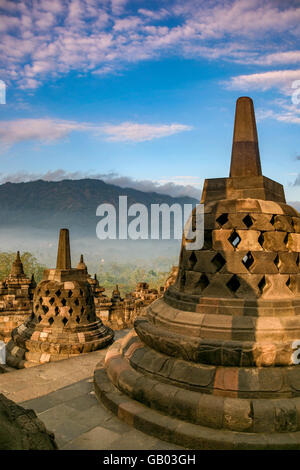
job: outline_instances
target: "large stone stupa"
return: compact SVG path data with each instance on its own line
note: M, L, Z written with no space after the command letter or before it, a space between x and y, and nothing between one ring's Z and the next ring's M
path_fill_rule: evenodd
M282 185L262 175L253 103L250 98L242 97L237 100L230 177L205 180L202 199L204 206L204 246L198 250L189 250L188 243L183 236L176 283L168 288L163 297L150 305L145 316L136 320L134 329L122 340L116 342L108 351L104 367L100 363L95 372L95 387L98 398L117 415L140 430L188 448L197 449L300 449L300 367L295 360L294 341L300 339L300 214L286 203Z
M21 325L12 332L12 339L7 346L7 364L19 368L34 366L42 363L60 360L102 348L112 341L114 334L111 329L103 325L102 321L96 316L94 301L86 269L71 268L71 260L69 236L69 229L61 229L59 241L56 268L45 270L43 279L38 285L35 291L33 301L33 312L29 321Z

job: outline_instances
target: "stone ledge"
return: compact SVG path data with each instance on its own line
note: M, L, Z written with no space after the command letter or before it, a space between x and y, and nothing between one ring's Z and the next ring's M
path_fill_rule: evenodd
M191 424L181 420L169 417L157 411L150 409L121 393L117 388L112 385L107 376L102 361L95 370L94 379L95 390L97 398L101 402L116 415L121 419L135 428L148 434L184 447L188 449L199 450L261 450L300 449L300 432L288 433L274 433L270 434L264 433L255 434L235 432L212 429L203 426Z

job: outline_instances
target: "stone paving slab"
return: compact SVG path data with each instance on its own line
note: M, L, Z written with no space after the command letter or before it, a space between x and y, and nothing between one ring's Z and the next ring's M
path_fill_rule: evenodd
M105 349L69 359L37 366L37 367L19 370L0 375L0 392L26 408L32 408L48 429L54 432L59 448L69 450L135 450L139 449L152 450L170 450L181 449L179 447L152 437L128 425L117 418L96 399L93 384L93 374L97 363L103 359L106 353ZM129 330L123 330L116 332L117 338L126 335Z

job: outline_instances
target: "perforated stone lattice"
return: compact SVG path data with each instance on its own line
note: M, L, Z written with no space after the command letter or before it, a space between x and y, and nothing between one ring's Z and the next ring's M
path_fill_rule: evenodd
M289 288L284 293L294 295L300 292L300 279L298 280L300 273L300 218L287 214L255 212L243 212L236 208L228 212L224 212L214 215L214 211L205 215L205 222L204 245L201 250L193 251L186 250L184 244L180 256L182 268L178 275L177 284L180 290L185 291L188 278L188 291L197 294L213 296L218 285L224 297L239 295L239 290L242 284L244 294L248 284L251 295L261 296L268 291L269 287L275 286ZM195 272L187 278L187 272ZM230 279L227 273L235 274ZM261 273L266 273L266 276L257 276ZM286 275L292 276L286 281Z
M64 328L68 326L70 327L96 320L95 312L94 312L92 295L87 284L83 286L77 281L73 283L74 289L64 288L64 282L58 290L57 287L57 282L45 281L44 288L42 283L34 298L34 311L33 318L39 323L53 327Z

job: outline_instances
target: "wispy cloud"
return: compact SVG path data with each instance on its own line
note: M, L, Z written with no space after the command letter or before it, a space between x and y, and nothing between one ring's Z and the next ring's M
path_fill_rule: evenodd
M130 141L139 142L151 140L158 138L169 136L184 131L190 130L193 128L190 126L180 124L158 125L141 124L129 122L125 122L119 125L107 125L102 128L102 131L108 136L106 140L113 141Z
M70 121L57 120L53 119L17 119L19 120L7 121L1 121L0 132L0 138L1 142L7 145L12 145L20 142L32 140L46 143L50 143L58 140L66 136L75 130L86 130L86 125Z
M198 177L188 176L182 176L169 179L160 180L156 181L152 180L137 180L127 176L122 176L112 172L105 174L90 170L85 172L81 171L70 172L62 169L48 171L43 173L21 171L10 174L0 173L0 185L8 182L13 183L27 182L39 180L49 181L76 180L87 178L98 179L110 184L114 184L123 188L131 188L146 192L156 192L161 194L165 194L176 197L188 196L200 200L202 184Z
M19 119L11 121L0 121L0 140L6 147L20 142L29 141L35 141L48 144L61 139L73 132L88 132L94 135L100 136L108 141L119 142L117 141L140 142L165 137L184 131L190 130L192 127L181 124L158 124L154 125L129 122L125 122L117 125L97 124L88 123L55 119L49 119L41 118L39 119Z
M34 89L51 77L62 76L74 70L80 73L112 73L131 63L171 54L185 56L214 58L218 57L237 62L255 62L262 65L285 64L299 64L298 40L300 32L300 9L299 2L279 2L279 0L224 0L219 2L203 0L163 0L158 4L150 2L142 8L140 2L136 4L125 0L40 0L36 2L29 0L15 1L1 0L0 8L2 12L0 50L2 79L13 81L20 87ZM279 33L283 39L280 52L275 39Z
M274 119L281 122L296 124L300 124L300 69L294 70L275 70L267 72L243 75L232 77L230 81L226 83L229 88L248 91L253 89L263 91L274 89L279 93L280 98L273 99L270 103L268 109L258 109L256 114L258 120L270 119Z
M273 88L277 88L286 93L291 94L294 90L292 86L293 82L300 79L300 68L293 70L275 70L266 72L235 76L226 84L230 87L234 89L244 89L248 90L251 89L262 90L264 91Z

